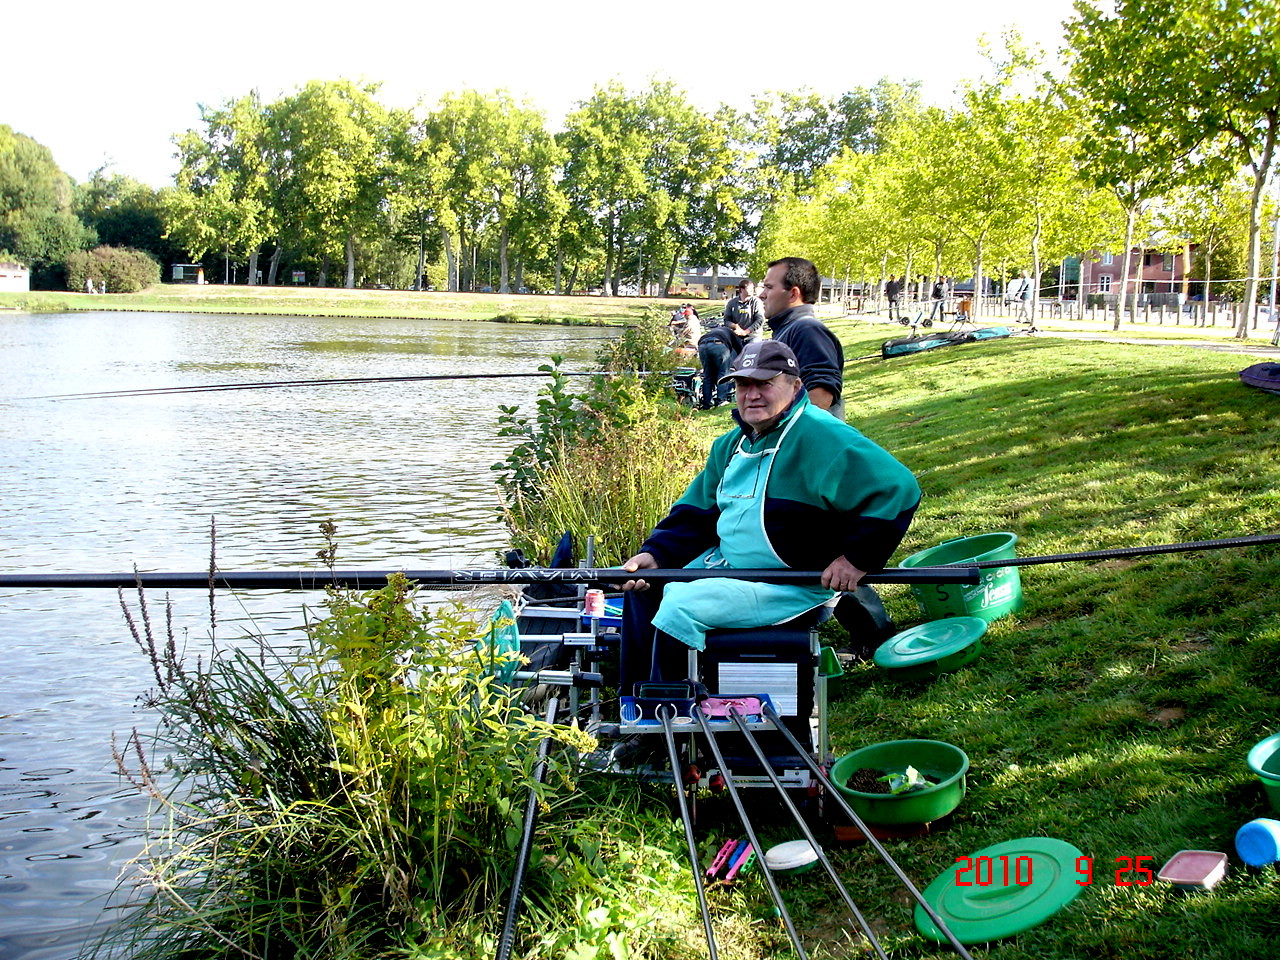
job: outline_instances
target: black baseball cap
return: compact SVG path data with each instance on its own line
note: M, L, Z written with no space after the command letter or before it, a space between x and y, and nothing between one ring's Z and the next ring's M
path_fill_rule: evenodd
M769 380L783 373L799 376L798 362L792 350L784 344L774 340L762 340L749 343L733 361L727 374L717 382L722 383L737 378L747 378L759 380Z

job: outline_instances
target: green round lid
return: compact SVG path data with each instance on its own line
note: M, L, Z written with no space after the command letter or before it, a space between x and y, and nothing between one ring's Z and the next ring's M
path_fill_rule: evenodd
M1077 897L1085 889L1077 882L1076 863L1083 853L1065 841L1044 837L1032 837L1012 840L987 847L951 866L926 887L923 896L960 943L969 944L1001 939L1039 925ZM919 904L915 908L915 923L921 935L941 943L946 939Z
M873 661L885 668L900 668L918 666L939 660L963 650L979 640L987 629L987 622L981 617L950 617L925 623L894 635L876 650Z

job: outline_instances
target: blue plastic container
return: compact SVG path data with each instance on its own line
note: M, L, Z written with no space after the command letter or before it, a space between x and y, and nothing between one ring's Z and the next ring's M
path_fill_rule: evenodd
M1235 841L1238 856L1248 865L1254 867L1264 867L1280 860L1280 821L1267 818L1258 818L1243 825L1236 834Z

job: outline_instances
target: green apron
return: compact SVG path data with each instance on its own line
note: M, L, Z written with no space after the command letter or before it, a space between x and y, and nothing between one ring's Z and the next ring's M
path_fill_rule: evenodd
M667 585L652 625L694 649L703 650L708 630L761 627L785 622L827 602L836 594L816 583L811 585L768 584L728 578L711 578ZM740 440L723 474L716 497L720 513L716 528L720 543L689 563L685 568L774 568L787 567L771 546L764 525L764 508L767 486L776 451L795 422L806 413L807 403L796 407L781 430L771 433L760 450L748 450L745 436Z

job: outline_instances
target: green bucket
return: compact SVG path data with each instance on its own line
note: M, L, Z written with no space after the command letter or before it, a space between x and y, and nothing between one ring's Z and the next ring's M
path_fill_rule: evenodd
M911 589L924 613L935 618L955 616L977 616L989 622L1023 607L1019 571L1017 567L994 567L981 570L981 580L977 585L924 583L911 585ZM1017 535L1006 531L953 539L909 556L902 561L902 566L909 568L1015 558Z
M1247 762L1250 769L1258 778L1273 810L1280 813L1280 732L1262 740L1252 747L1247 756Z
M966 792L966 777L970 760L961 748L944 742L931 740L899 740L877 743L863 747L836 760L828 774L831 782L862 820L870 824L889 825L927 823L949 814L958 807ZM900 772L910 765L935 782L929 787L895 795L864 792L846 786L850 776L861 768Z

